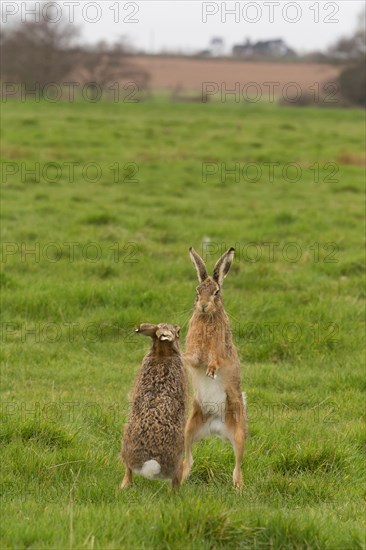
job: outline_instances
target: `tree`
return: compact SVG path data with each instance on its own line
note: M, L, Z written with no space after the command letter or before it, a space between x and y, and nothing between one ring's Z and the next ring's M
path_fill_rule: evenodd
M77 26L60 21L56 23L52 21L51 14L41 17L39 22L28 21L22 22L8 30L3 31L0 42L1 54L1 60L0 79L21 83L31 87L38 85L41 89L49 83L60 83L70 71L74 63L71 49L79 34L79 30Z
M339 80L340 91L345 100L353 104L366 107L366 66L365 62L366 46L366 30L365 26L366 20L366 8L360 14L357 28L353 36L348 38L343 38L338 41L333 50L335 55L347 61L348 66L342 70Z
M340 90L343 97L351 103L359 106L366 107L366 74L365 63L362 61L344 69L341 73L339 79Z
M139 92L148 90L150 77L148 72L137 66L130 60L134 59L125 55L121 46L110 48L100 47L100 45L91 49L80 49L78 53L78 59L75 70L79 75L83 75L83 80L96 84L102 91L115 83L133 83Z
M77 45L77 38L79 34L79 27L64 21L55 22L54 14L48 10L41 11L42 15L39 22L21 22L2 33L0 42L1 56L2 60L0 72L0 77L3 82L20 83L30 89L36 89L41 93L45 91L45 87L50 83L61 85L66 81L78 79L80 85L90 81L101 89L105 89L109 84L132 81L138 90L146 90L149 82L149 74L134 64L128 56L128 51L124 37L112 47L105 41L99 42L95 47L87 47L83 45Z
M329 53L331 57L342 60L359 60L365 58L366 50L366 9L365 7L359 15L357 27L353 35L346 37L342 37L333 45L329 49Z

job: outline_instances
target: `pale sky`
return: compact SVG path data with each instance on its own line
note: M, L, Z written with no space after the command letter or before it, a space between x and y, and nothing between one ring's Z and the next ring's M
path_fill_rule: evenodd
M247 38L254 40L277 38L283 38L289 46L300 52L324 49L341 36L352 34L357 24L357 17L362 10L365 2L352 0L328 1L299 0L292 2L285 0L259 0L255 1L203 2L199 0L148 0L144 1L104 0L95 1L83 0L63 0L58 2L60 11L65 18L80 24L82 29L82 39L90 43L102 40L114 42L124 35L135 48L156 52L165 49L193 52L207 48L212 37L217 36L223 38L226 51L230 51L233 44L242 42ZM21 15L31 20L32 15L26 12L35 2L13 1L1 0L1 10L2 22L10 22Z

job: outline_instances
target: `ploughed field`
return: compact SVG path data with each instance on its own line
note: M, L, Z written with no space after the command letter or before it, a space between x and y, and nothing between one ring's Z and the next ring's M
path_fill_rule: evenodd
M287 94L296 96L300 93L296 89L311 95L316 94L320 85L325 82L335 82L340 72L340 67L322 63L267 61L248 61L237 59L223 59L217 58L207 59L177 56L138 56L132 56L131 61L150 74L150 85L154 90L173 89L178 86L187 91L208 91L211 99L220 99L227 92L239 89L239 95L243 98L255 98L259 95L264 99L273 96L281 96ZM332 100L333 88L328 89L328 100ZM229 92L228 97L235 98L234 94ZM217 84L218 89L211 84Z

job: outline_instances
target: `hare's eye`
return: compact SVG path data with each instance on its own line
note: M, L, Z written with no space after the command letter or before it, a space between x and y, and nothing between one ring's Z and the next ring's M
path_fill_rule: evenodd
M218 295L220 290L218 288L214 293L215 296Z

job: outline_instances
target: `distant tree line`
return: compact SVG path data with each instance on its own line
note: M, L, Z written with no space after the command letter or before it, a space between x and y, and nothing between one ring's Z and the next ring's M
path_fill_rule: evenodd
M149 74L143 69L137 66L130 55L127 46L123 42L112 46L102 43L92 47L78 44L79 30L75 24L66 23L61 21L56 23L44 16L39 22L30 21L20 22L1 32L0 37L0 53L1 57L0 72L0 78L2 82L17 83L31 89L37 87L41 90L51 83L61 85L67 81L79 81L80 84L93 82L99 88L104 89L117 82L121 83L133 81L139 91L147 91L149 84Z

